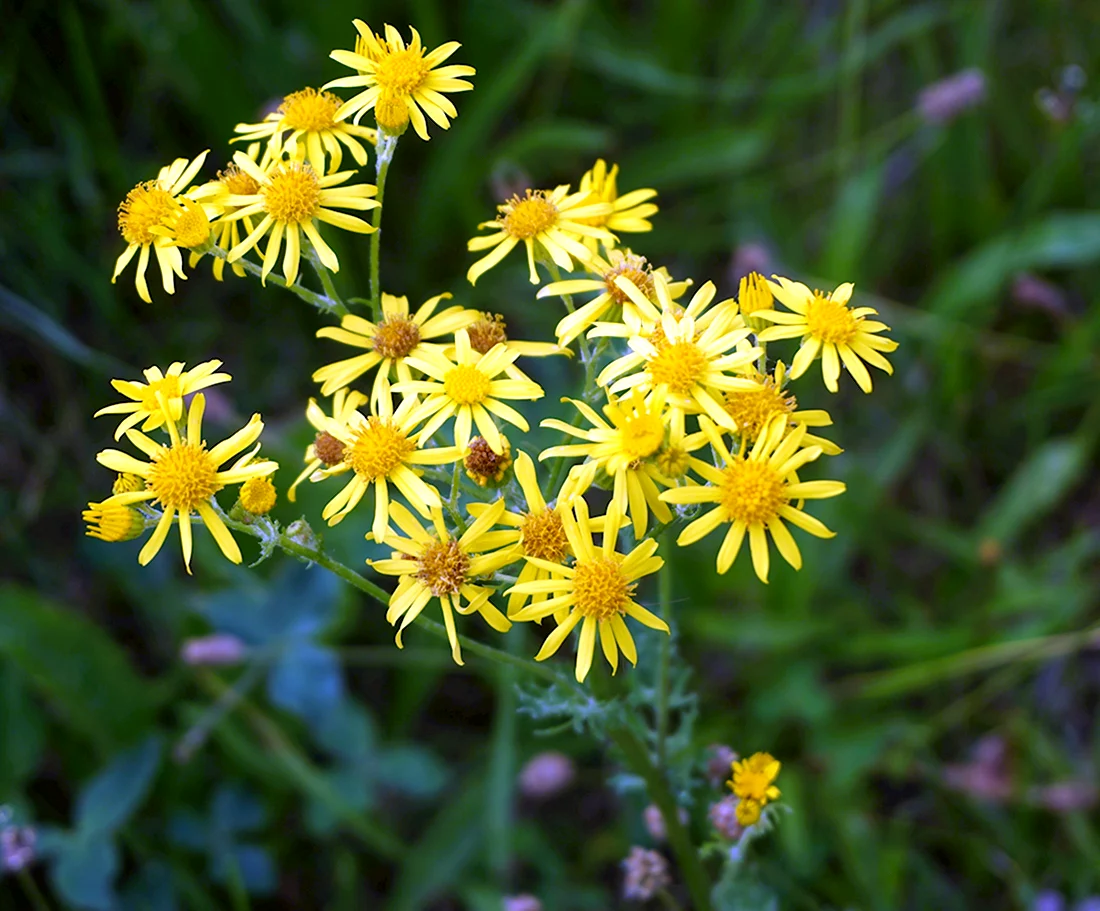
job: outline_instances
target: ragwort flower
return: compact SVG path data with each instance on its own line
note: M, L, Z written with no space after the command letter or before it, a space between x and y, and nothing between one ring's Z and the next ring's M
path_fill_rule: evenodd
M352 21L359 34L355 51L333 50L330 58L357 71L359 75L337 78L323 87L366 87L363 91L344 103L336 113L337 121L353 116L356 124L365 112L376 108L376 119L381 129L398 134L409 121L418 135L426 141L429 137L424 113L443 129L449 128L449 118L457 117L457 110L444 93L467 91L473 88L471 83L458 77L475 75L475 68L464 65L439 66L461 46L458 42L448 42L427 53L417 30L410 28L412 39L407 46L397 29L388 24L384 26L385 37L377 35L360 19Z
M127 195L119 207L118 228L128 247L117 259L111 280L113 284L135 254L140 250L134 284L140 297L147 302L151 300L145 276L151 248L155 254L165 291L170 294L174 293L174 277L185 278L180 250L170 237L165 237L153 229L167 227L183 212L183 206L179 198L200 170L208 152L204 151L192 161L182 158L177 159L170 165L161 168L156 179L138 184Z
M184 406L183 397L216 384L231 381L230 374L216 372L223 362L219 360L210 360L185 371L183 362L173 362L165 373L155 366L143 370L147 383L114 379L110 384L131 401L110 405L98 410L94 416L109 414L127 414L116 429L114 437L117 441L131 428L143 421L141 430L148 431L161 427L166 421L178 422L182 418Z
M145 480L145 489L114 495L102 505L130 505L148 500L163 510L154 532L139 554L139 563L146 566L159 551L177 514L184 561L189 573L192 548L191 514L197 513L211 533L223 553L231 562L241 563L241 552L215 507L214 495L224 487L275 472L278 463L265 460L253 461L259 445L245 453L227 469L219 468L226 461L256 443L264 426L259 414L254 414L247 425L227 439L208 450L202 436L202 420L205 408L205 395L198 392L191 403L187 413L186 435L181 435L174 420L167 423L171 443L166 446L133 429L126 431L127 439L150 458L146 463L118 450L106 449L97 455L97 461L114 471L137 475Z
M450 417L455 416L455 446L464 451L469 442L474 425L495 452L503 452L503 440L492 416L496 416L526 432L530 428L525 418L503 400L536 400L545 394L540 386L526 377L518 378L508 376L508 369L519 355L518 351L509 351L505 344L496 344L484 355L473 350L467 329L460 329L455 335L455 356L453 360L436 351L429 350L420 357L408 357L408 364L426 375L427 379L402 382L394 385L394 390L403 394L426 395L425 400L414 413L416 420L426 421L423 431L424 438L431 437Z
M269 113L262 122L250 124L240 123L233 130L239 134L232 142L266 141L264 164L273 164L284 156L296 160L306 159L318 175L339 171L343 154L342 145L346 146L359 166L367 164L367 153L363 143L374 145L378 139L376 130L337 120L335 116L344 100L331 93L308 87L287 95L276 111Z
M762 808L772 801L778 800L782 793L774 784L782 765L769 753L763 752L754 754L746 759L732 763L732 778L726 783L739 799L736 813L738 822L743 826L752 825L759 820Z
M372 400L377 400L386 380L410 381L414 378L406 358L426 355L429 350L442 351L444 346L427 341L450 334L478 320L479 313L453 305L435 314L440 301L451 299L451 293L440 294L429 299L411 316L407 297L382 293L381 298L383 318L378 324L353 314L343 317L340 327L326 327L317 331L317 337L329 338L353 347L367 349L367 353L324 366L314 373L312 379L322 383L322 395L328 395L348 385L368 370L378 365L372 389Z
M813 291L803 284L776 276L777 282L768 283L775 297L792 312L765 310L756 312L754 317L778 324L761 331L758 339L763 342L785 338L802 337L802 345L792 361L790 377L797 380L820 354L822 361L822 374L826 388L837 393L841 361L865 394L872 392L872 382L864 361L890 374L894 371L881 352L894 352L898 343L877 333L890 330L885 324L865 318L878 313L871 307L849 308L848 304L854 287L851 283L842 283L830 294Z
M439 600L454 662L463 664L453 613L465 615L476 612L495 630L506 633L512 623L488 600L494 589L476 583L477 578L488 576L518 559L515 546L501 547L486 535L504 510L504 500L498 500L457 539L450 536L439 509L432 511L432 531L425 529L409 511L399 504L394 504L391 510L392 519L407 537L389 533L385 542L393 548L392 558L366 561L379 573L399 576L399 582L391 596L386 618L392 626L400 623L396 635L396 645L403 647L401 638L404 629L414 621L433 598Z
M575 260L584 264L592 258L592 252L581 242L584 237L613 241L613 236L605 229L587 224L582 220L610 214L612 206L605 202L592 203L588 192L569 193L569 185L562 185L551 191L527 189L525 196L514 195L510 200L498 206L498 218L480 224L478 228L495 228L495 233L469 239L467 246L470 251L491 251L471 266L466 277L473 286L480 276L497 264L521 241L526 247L530 281L536 285L539 281L535 265L537 243L540 250L538 256L545 254L562 269L572 272Z
M325 222L357 233L371 233L377 229L362 219L336 210L340 208L363 210L377 208L380 204L372 198L378 189L369 183L340 187L355 172L347 171L321 176L306 162L286 161L275 165L266 173L244 153L236 152L233 161L258 183L258 191L251 195L225 197L226 204L241 207L224 217L234 220L263 214L256 228L228 253L227 260L231 264L257 245L261 238L268 234L261 275L263 282L275 265L285 237L286 247L282 265L284 277L288 285L294 283L299 271L301 234L305 234L323 265L334 273L340 269L337 257L318 232L315 221Z
M801 424L807 427L819 427L830 426L833 422L827 411L819 409L798 410L797 398L784 388L787 377L784 362L778 361L772 373L762 374L755 367L744 376L756 384L756 388L727 392L722 405L735 424L734 434L741 440L743 445L753 443L772 419L778 416L785 416L790 427ZM820 446L824 454L835 455L843 451L835 443L823 438L807 434L803 439L803 447Z
M516 621L537 620L568 608L568 613L547 637L535 660L541 661L553 655L576 626L583 621L577 649L576 679L582 683L591 667L598 632L602 650L613 671L617 670L619 650L634 665L638 660L633 638L623 618L629 616L651 628L669 633L668 624L633 600L638 580L659 570L664 564L663 559L655 555L658 543L652 539L641 541L626 556L615 549L622 517L612 504L604 520L602 544L598 549L593 542L593 526L583 497L572 497L572 508L560 513L568 541L577 561L571 566L530 556L523 558L548 571L550 579L518 583L507 591L530 595L549 593L552 597L544 601L530 604L514 615Z
M615 233L633 233L648 232L652 230L652 223L647 219L658 211L657 205L647 201L656 197L657 191L651 188L634 190L622 195L618 194L617 181L619 166L615 163L609 170L604 159L598 159L592 168L582 176L578 189L591 193L591 201L605 202L612 206L609 214L587 218L584 223L606 228ZM595 252L597 242L596 238L585 238L585 243Z
M352 415L369 400L362 393L344 388L337 391L332 400L332 418L328 417L314 399L310 397L306 411L307 419L317 432L314 440L306 449L305 458L306 466L290 486L287 495L290 502L296 502L296 487L317 470L342 464L345 444L328 432L329 421L334 421L344 427L349 425Z
M834 497L844 492L846 485L838 481L798 481L797 470L823 453L820 447L801 448L807 428L802 424L789 432L784 417L775 418L758 437L748 455L730 453L713 423L703 416L699 424L721 461L721 468L698 461L692 467L709 483L704 486L686 486L668 490L660 495L662 500L676 504L714 504L710 510L690 523L679 535L677 543L684 546L698 541L723 524L729 524L717 557L717 571L724 574L736 559L747 531L754 570L762 582L767 582L769 568L768 533L785 560L796 569L801 569L801 553L783 520L789 522L818 537L826 538L835 536L823 523L802 511L793 501Z

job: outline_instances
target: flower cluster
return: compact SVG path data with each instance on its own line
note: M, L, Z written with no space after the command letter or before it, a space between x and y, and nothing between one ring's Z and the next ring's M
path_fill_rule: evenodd
M237 125L235 140L247 145L212 182L191 185L205 157L178 161L130 193L120 210L120 229L128 243L115 275L139 249L137 288L148 299L144 276L150 247L156 255L167 292L183 274L180 248L213 256L216 279L226 263L266 280L280 260L285 287L341 319L316 334L354 351L313 373L328 404L311 398L305 414L316 433L287 498L295 500L304 482L333 485L320 517L331 526L357 515L368 541L386 550L366 560L376 573L396 578L386 613L400 647L404 630L437 601L456 663L463 662L456 618L473 614L501 633L516 623L549 621L536 660L549 658L576 632L576 678L586 679L598 647L614 672L621 656L635 664L637 624L668 633L668 620L643 605L643 585L664 566L659 539L667 534L686 547L721 529L715 566L723 574L734 564L746 539L756 576L767 583L772 549L797 570L803 559L789 525L823 539L834 534L805 508L807 501L840 495L844 483L803 477L810 464L841 449L813 432L832 423L827 411L800 409L789 387L819 358L825 387L836 393L842 365L865 393L873 388L867 364L890 373L885 355L896 347L869 306L851 307L851 283L823 293L782 277L746 276L735 297L722 297L714 282L674 279L667 268L621 244L621 235L647 233L658 210L654 188L619 190L619 167L599 160L572 185L531 188L504 201L467 248L481 255L466 273L471 287L522 242L535 301L561 300L565 307L553 341L515 341L503 316L436 294L417 307L378 286L377 234L371 243L373 285L369 312L350 313L330 282L340 263L319 232L322 224L364 234L378 230L386 172L407 125L426 141L428 119L445 130L458 112L446 94L471 89L472 67L444 63L459 48L453 41L429 52L414 29L408 42L388 24L380 35L357 19L354 50L333 50L332 58L356 73L292 93L259 123ZM260 418L209 450L201 433L205 387L228 380L213 361L187 371L181 364L146 371L146 383L115 381L127 401L101 411L126 415L117 431L149 460L108 449L98 459L126 479L109 499L88 505L89 533L113 542L154 530L138 559L148 563L178 520L185 562L190 563L192 517L203 520L229 559L242 559L214 495L226 485L243 484L238 506L250 516L264 515L274 506L273 463L256 458ZM526 373L531 358L574 355L585 381L567 420L542 420L561 440L536 451L522 404L544 397L544 388ZM733 778L744 809L774 800L774 769L752 757ZM374 146L377 184L358 182L342 165L345 150L361 166ZM299 263L304 254L326 290L323 297L301 288ZM775 358L770 343L797 339L789 364ZM594 514L594 487L607 489L610 500ZM361 89L346 102L327 90L342 87ZM372 223L341 210L372 211ZM376 127L358 126L370 112Z

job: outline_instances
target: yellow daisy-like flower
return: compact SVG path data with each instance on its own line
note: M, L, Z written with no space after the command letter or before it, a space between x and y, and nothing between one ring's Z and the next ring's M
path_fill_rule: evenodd
M256 516L262 516L269 512L275 505L277 498L277 493L274 485L269 477L254 477L245 482L241 487L239 495L240 505L249 513Z
M593 217L586 220L587 224L604 227L613 232L633 233L648 232L652 230L652 223L647 219L658 212L658 205L647 201L656 197L657 191L651 188L635 190L619 196L617 188L618 164L614 164L609 170L604 159L598 159L592 168L582 176L578 189L591 193L591 200L609 203L613 209L606 215ZM586 238L585 243L595 252L597 243L594 238Z
M758 437L749 455L731 454L713 423L700 416L700 426L722 462L719 468L699 461L692 466L709 483L704 486L680 487L662 492L661 500L679 505L711 503L713 508L689 524L680 534L677 543L683 546L696 542L724 523L729 525L717 557L717 571L724 574L736 560L747 530L754 570L762 582L768 582L769 556L767 537L769 533L783 558L796 570L801 568L801 553L783 520L789 522L818 537L827 538L835 535L822 523L791 502L833 497L845 492L845 483L837 481L799 481L796 473L801 467L823 454L820 447L801 448L807 428L803 424L787 433L787 421L781 417L774 419Z
M104 505L129 505L149 500L164 510L152 535L139 554L139 563L146 566L159 551L177 514L184 561L189 573L192 548L191 514L196 511L225 555L233 564L242 562L240 550L215 507L214 495L225 486L245 482L252 478L268 475L277 469L277 463L268 460L252 461L260 445L246 452L226 470L219 469L224 462L256 443L264 426L259 414L254 414L247 425L227 439L208 450L202 436L202 420L205 408L205 395L199 392L191 402L187 415L186 436L181 436L174 420L167 423L171 443L165 446L134 429L126 431L127 439L150 458L148 463L120 451L109 449L98 453L97 461L113 471L135 474L144 479L146 489L114 495Z
M573 356L571 351L559 345L545 342L517 341L509 338L504 317L500 314L482 312L477 314L477 319L465 327L472 349L479 354L487 354L496 344L502 344L510 352L518 356L539 357L558 355ZM526 375L513 364L507 368L508 375L515 379L526 379ZM447 357L454 358L456 349L453 344L444 349Z
M479 319L479 313L454 305L435 314L440 301L451 299L449 292L428 299L414 314L410 315L408 299L383 293L381 297L383 319L377 324L357 315L347 315L342 319L340 327L326 327L318 330L317 337L329 338L353 347L367 349L367 353L327 365L313 373L312 380L323 383L321 393L326 396L348 385L368 370L378 365L373 385L372 400L376 400L385 382L393 378L403 382L414 379L406 358L422 356L430 349L443 350L441 345L431 344L427 340L449 335Z
M597 296L560 320L555 331L560 346L568 345L606 315L641 318L630 296L615 281L621 277L629 281L643 297L653 301L656 294L654 275L660 275L664 280L664 287L672 301L680 298L691 285L691 281L673 282L664 267L654 270L645 257L634 254L629 250L614 249L608 252L606 259L594 254L586 266L593 278L569 279L545 285L537 294L538 298L598 292Z
M826 410L798 410L796 396L788 395L784 389L786 368L783 362L779 360L774 369L774 374L762 374L755 367L745 377L756 384L756 388L751 390L727 392L722 405L736 425L733 432L741 441L743 447L754 442L773 418L784 415L790 426L802 424L808 427L821 427L833 425L832 419ZM823 438L807 434L803 439L803 447L820 446L824 454L835 455L842 451L835 443Z
M673 486L656 465L655 458L666 441L666 427L669 421L665 395L658 391L647 397L635 389L629 396L619 400L612 394L603 409L607 421L584 401L569 399L592 426L584 429L556 419L545 419L540 426L559 430L587 442L550 447L540 454L539 459L587 457L586 462L573 468L569 474L575 494L583 494L593 483L599 471L604 471L613 481L613 503L621 513L630 515L636 539L640 539L648 528L649 512L662 525L672 520L671 510L659 497L661 488Z
M518 378L507 375L519 353L502 344L496 344L485 355L473 350L467 329L460 329L455 335L455 355L453 360L436 351L429 350L419 357L406 358L409 366L426 374L427 379L395 383L394 390L403 394L425 395L426 399L414 413L417 420L424 420L423 438L430 438L450 417L455 416L454 445L463 451L468 444L475 425L495 453L503 452L503 439L493 419L493 415L527 432L530 428L524 417L504 400L536 400L545 394L540 386L526 377Z
M575 260L584 264L591 260L592 252L581 242L584 237L613 242L614 238L606 229L587 224L583 220L610 214L612 207L607 202L592 203L587 190L570 194L568 185L562 185L551 191L527 190L525 196L514 195L510 200L498 206L498 218L480 224L478 228L494 228L495 233L470 239L467 244L469 251L491 251L471 266L466 277L473 286L479 277L501 261L521 241L526 247L530 281L535 285L540 281L535 267L536 246L561 268L572 272Z
M550 579L519 583L506 592L533 595L545 593L552 596L547 600L530 604L514 615L516 621L537 620L563 610L568 610L556 629L548 635L535 660L542 661L554 654L572 630L583 620L577 651L576 680L583 682L591 667L598 632L602 650L613 671L617 671L619 650L633 665L638 661L635 644L623 617L629 616L651 628L669 633L668 624L633 600L638 580L659 570L664 564L663 558L655 556L657 541L649 539L639 542L628 555L617 552L616 545L621 516L612 504L605 519L601 546L597 548L593 542L593 527L583 497L573 497L572 508L560 513L567 538L576 560L572 566L531 556L524 559L550 573Z
M341 388L333 397L331 419L326 415L315 399L310 398L306 410L307 419L317 432L315 440L307 447L304 460L307 465L290 486L287 495L289 502L296 502L296 487L316 471L342 464L345 444L328 432L327 428L330 420L347 427L353 414L369 400L360 392Z
M346 517L373 485L375 495L375 510L372 529L376 542L385 543L391 506L389 485L393 484L411 505L425 518L443 505L438 492L422 480L416 466L449 464L459 460L463 455L461 447L422 448L421 442L430 439L430 433L417 429L423 418L416 413L418 402L415 396L406 397L394 411L390 394L387 389L374 405L369 417L356 410L347 414L346 423L331 418L324 421L324 431L344 446L340 463L317 471L310 476L313 482L351 471L354 475L345 486L324 508L321 516L331 525L336 525Z
M233 129L238 135L231 142L266 141L264 164L273 164L284 156L296 160L307 160L317 174L339 171L343 155L342 145L347 147L356 163L364 167L368 159L364 143L375 145L378 131L337 120L336 115L344 100L331 93L308 87L287 95L276 111L269 113L261 123L239 124Z
M764 310L754 314L757 318L778 324L762 331L758 337L761 342L787 338L802 337L802 345L792 361L790 377L797 380L820 354L822 359L822 374L826 388L837 393L841 361L865 394L872 392L872 381L863 361L892 375L892 367L881 352L893 352L899 343L877 334L890 329L885 324L865 318L878 313L871 307L849 308L848 304L854 287L851 283L842 283L830 294L813 291L803 284L776 276L777 282L768 282L774 296L792 312Z
M501 439L503 444L501 453L495 453L484 438L476 435L469 440L463 459L463 466L466 475L480 487L495 486L501 484L513 463L509 441L502 434Z
M399 582L390 599L386 620L393 625L400 623L396 635L396 644L402 648L401 634L434 598L439 600L454 660L459 665L463 664L453 613L465 615L476 612L495 630L506 633L512 624L489 600L493 589L476 583L477 578L488 576L518 559L518 549L513 546L501 549L488 538L489 529L497 522L506 505L499 499L457 539L450 536L439 509L432 511L432 531L425 529L410 512L399 504L394 504L391 511L393 520L407 537L390 534L386 541L394 550L391 559L367 560L374 570L384 574L399 576Z
M109 414L127 414L116 429L114 437L117 441L131 428L143 420L142 431L149 431L161 427L166 421L177 422L181 420L184 408L183 397L216 384L231 381L230 374L216 372L223 362L219 360L209 360L185 371L183 362L173 362L165 373L155 366L143 370L147 383L114 379L110 383L116 390L132 401L107 406L98 410L94 416Z
M772 309L774 300L772 292L766 279L760 273L751 272L740 279L738 297L738 304L741 315L755 328L763 327L763 321L756 317L759 312Z
M445 130L450 127L448 118L457 117L457 110L445 94L473 89L472 83L458 77L475 75L475 68L465 65L440 66L462 45L452 40L427 53L417 31L410 28L412 39L407 46L397 29L388 24L384 26L385 37L377 35L360 19L352 21L359 34L355 51L335 50L329 55L332 59L357 71L359 75L337 78L323 87L365 87L363 91L344 103L335 114L338 121L353 116L356 124L365 112L383 106L376 114L379 127L397 134L408 121L423 140L430 139L424 114Z
M263 236L269 235L264 253L261 278L264 282L276 263L285 235L286 249L282 264L285 281L291 285L299 273L301 233L305 234L323 265L333 272L339 271L339 262L335 254L322 238L314 221L319 221L360 233L370 233L377 230L363 219L335 210L339 208L359 210L377 208L380 204L372 198L378 189L370 183L339 187L355 172L347 171L321 176L306 162L288 161L275 165L266 173L243 152L234 154L234 163L257 182L259 190L251 195L229 195L224 199L227 205L240 207L224 218L237 219L262 215L258 225L238 244L229 251L227 261L231 264L255 246Z
M255 226L252 218L247 216L241 219L231 218L232 213L242 207L226 205L225 201L229 196L250 197L259 193L260 185L250 174L242 170L235 163L231 163L223 170L218 172L217 178L191 191L190 196L199 202L208 201L220 210L222 217L211 225L215 244L223 250L228 251L239 244L242 237L251 233ZM217 281L223 281L226 259L220 256L212 256L212 272ZM193 268L204 254L193 250L189 258L189 267ZM247 274L238 261L231 265L232 270L239 278ZM250 146L247 154L254 161L259 154L259 143ZM240 234L243 226L244 235Z
M214 201L201 203L188 196L181 196L179 200L180 206L161 224L152 226L149 231L176 247L185 248L191 250L191 256L200 255L199 248L205 249L212 233L211 219L222 214L222 208Z
M549 564L560 564L573 555L566 533L562 516L569 508L570 492L558 497L553 507L548 506L541 493L532 459L527 453L519 452L515 461L515 475L525 498L526 512L503 511L497 521L508 527L487 533L487 538L494 546L519 545L522 556L535 558ZM509 594L506 612L511 620L528 601L537 604L550 598L545 592L530 594L514 590ZM517 585L533 581L545 581L553 577L544 565L526 562L517 579ZM467 508L471 516L480 517L496 506L483 503L470 503Z
M708 282L699 288L689 305L678 314L673 310L664 310L652 331L630 336L630 353L610 363L596 379L601 386L610 383L610 392L617 393L636 388L640 391L660 390L673 409L705 413L722 426L733 430L732 420L719 403L726 392L754 389L752 382L729 374L752 363L763 351L757 347L738 347L738 343L750 336L750 330L743 325L732 302L724 301L707 310L715 294L714 283ZM620 278L616 281L628 291L643 314L649 311L656 317L655 307L628 282Z
M742 826L752 825L759 820L762 808L772 801L778 800L782 793L774 783L781 769L781 763L768 753L755 753L747 759L731 763L732 777L727 784L739 800L736 812L738 821Z
M108 542L114 543L132 540L140 536L144 531L145 525L143 516L132 507L109 500L101 503L88 503L88 509L82 513L82 517L87 526L86 535Z
M178 246L169 238L158 234L153 228L168 227L180 214L183 207L179 198L200 170L208 152L204 151L192 161L182 158L177 159L170 165L161 168L155 180L140 183L130 191L118 208L118 228L128 247L117 259L111 280L113 284L135 254L140 250L135 278L135 287L140 297L147 302L151 300L145 276L149 260L150 248L154 252L159 266L164 290L170 294L174 293L174 277L186 278L182 266L182 257Z

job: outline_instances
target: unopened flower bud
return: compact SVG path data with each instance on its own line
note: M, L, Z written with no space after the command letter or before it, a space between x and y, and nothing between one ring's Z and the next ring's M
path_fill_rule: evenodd
M374 110L376 122L380 130L393 136L401 136L406 130L409 123L409 114L405 99L402 96L383 91L377 99Z
M671 883L666 859L658 852L634 846L623 863L624 872L623 895L627 900L647 901L652 898L661 890L668 887Z
M311 551L317 551L321 545L317 536L309 524L303 517L289 524L284 531L284 537L293 542Z
M513 464L510 445L502 435L503 453L495 453L483 437L475 436L469 441L463 463L465 472L469 478L482 487L499 485Z
M529 894L524 894L513 896L505 896L503 902L503 911L542 911L543 905L539 899Z
M145 489L145 483L143 478L135 474L125 473L119 473L112 486L112 493L116 495L124 493L139 491Z
M132 540L142 535L145 529L144 517L134 508L115 502L110 499L101 503L88 503L88 509L81 514L88 527L86 534L104 541L114 543Z
M743 832L743 828L737 818L737 807L740 800L734 796L730 795L711 805L708 813L708 817L715 831L723 838L733 841L738 840Z
M519 776L520 791L526 797L538 800L547 799L567 789L572 783L575 777L575 767L573 761L567 756L559 752L549 751L535 755L522 769Z
M652 804L644 809L643 818L647 831L654 840L659 843L664 842L667 838L667 829L664 817L659 807ZM682 806L676 811L682 825L687 825L689 818L687 812Z
M275 486L269 477L257 477L248 480L241 486L240 495L240 504L246 511L255 516L264 515L274 507L277 498Z
M186 664L194 666L214 666L235 665L243 660L247 652L247 646L237 637L230 634L214 634L204 637L190 638L184 642L181 651L181 658Z

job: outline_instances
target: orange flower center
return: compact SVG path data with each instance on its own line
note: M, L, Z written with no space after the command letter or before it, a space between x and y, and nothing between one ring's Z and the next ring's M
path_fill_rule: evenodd
M269 183L261 189L265 210L275 221L292 224L310 221L320 206L320 187L318 178L310 165L297 162L286 162L272 171L269 176Z
M629 300L626 294L618 286L615 282L616 277L622 276L632 282L646 298L652 299L654 295L654 283L651 267L645 258L634 254L631 254L623 258L622 262L615 266L602 276L608 293L614 302L620 305L626 304Z
M471 347L480 354L485 354L497 344L507 342L506 326L502 315L496 314L482 313L482 319L467 327Z
M730 392L725 395L724 408L736 424L740 435L750 442L755 440L768 421L776 415L793 413L797 405L796 397L785 397L777 386L771 376L765 378L758 389L748 392Z
M466 582L470 563L469 558L461 549L457 541L436 541L426 547L417 559L419 566L417 577L436 597L457 593Z
M222 171L218 172L218 180L229 193L235 195L256 195L260 191L260 186L254 178L235 164L231 164Z
M574 595L577 608L583 616L605 621L617 614L624 613L636 586L628 582L620 567L620 560L612 558L598 558L591 561L583 561L576 563L574 579Z
M416 322L404 316L393 316L377 324L375 334L371 342L374 351L383 357L398 360L407 356L421 341L420 328Z
M560 515L554 510L547 510L541 513L527 513L521 528L521 540L525 555L557 563L561 563L570 552L568 541Z

